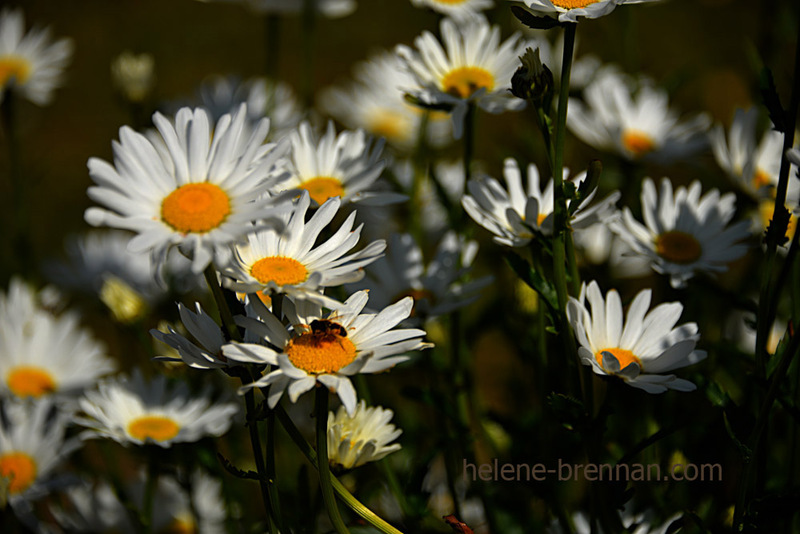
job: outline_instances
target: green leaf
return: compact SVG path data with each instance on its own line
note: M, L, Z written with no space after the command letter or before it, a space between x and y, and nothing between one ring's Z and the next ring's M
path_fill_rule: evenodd
M600 160L592 160L587 169L587 174L585 178L580 184L574 201L570 203L568 209L570 217L575 213L585 199L588 198L597 187L602 171L602 164Z
M521 23L530 28L535 29L550 29L561 26L563 25L556 19L548 17L539 17L534 15L529 11L519 6L511 6L511 10L514 15Z
M711 382L705 389L706 395L710 402L715 406L722 408L726 407L732 402L729 396L717 382Z
M745 463L751 461L753 453L752 449L748 447L745 443L741 441L735 433L730 423L727 413L723 412L724 423L726 431L733 441L739 451L742 455Z
M766 107L775 130L785 134L787 130L787 114L782 105L776 88L771 70L765 67L761 71L759 83L759 87L765 107Z
M412 95L407 93L404 94L404 99L411 105L425 109L436 111L451 112L453 108L453 106L449 104L442 103L438 104L427 103Z
M558 310L556 290L553 284L543 278L540 273L536 271L523 259L515 253L509 252L505 255L506 261L519 278L523 280L528 285L540 295L551 310Z
M581 401L573 397L559 393L551 393L547 398L547 403L564 427L571 430L577 427L583 426L587 417L587 413L585 407Z

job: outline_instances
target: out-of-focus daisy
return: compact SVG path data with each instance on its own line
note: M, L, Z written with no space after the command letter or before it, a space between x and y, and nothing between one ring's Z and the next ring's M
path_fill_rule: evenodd
M705 351L694 350L699 337L697 325L691 322L675 326L683 310L683 305L679 302L661 304L648 312L651 299L651 290L644 290L638 293L631 304L625 321L620 296L615 290L609 290L604 300L597 283L593 281L587 286L583 285L579 299L570 297L567 307L567 315L580 345L578 349L579 357L584 365L590 365L596 374L620 377L628 384L651 393L661 393L669 389L692 391L697 388L693 383L670 374L660 374L699 362L706 357Z
M368 190L380 176L386 165L386 161L381 158L383 147L383 139L375 142L362 131L343 131L337 135L333 123L329 122L326 132L321 138L317 138L308 122L303 122L298 129L289 135L292 148L289 166L291 177L281 185L281 189L300 189L308 191L312 200L319 206L332 197L341 197L343 201L382 205L405 200L405 196Z
M614 10L617 5L647 2L657 0L523 0L528 7L537 12L546 14L552 17L557 17L560 22L578 22L579 17L590 19L598 18L607 14Z
M527 171L527 189L523 189L521 172L515 159L507 158L504 163L504 175L508 187L507 191L495 178L485 176L470 180L467 185L470 194L463 197L462 204L466 212L479 224L494 234L493 238L497 243L507 246L517 247L527 245L535 235L534 230L549 236L553 231L554 211L553 180L549 181L543 190L541 187L539 173L535 164L529 164ZM589 206L596 194L596 189L582 201L569 220L573 230L580 230L598 222L610 219L614 214L614 204L620 196L619 192L615 192L596 204ZM585 178L587 173L583 172L570 180L578 187ZM564 169L564 180L568 180L569 170Z
M52 42L50 29L32 28L26 35L23 12L18 9L12 10L7 8L0 11L0 103L6 91L11 90L38 105L46 105L50 103L54 89L61 85L63 73L71 57L73 49L72 40L64 38Z
M0 395L23 398L50 395L73 395L95 382L98 378L114 369L114 363L105 356L105 347L86 330L80 327L78 314L70 312L55 316L43 308L29 306L31 302L37 302L33 290L20 281L15 279L9 292L11 300L3 299L4 305L0 307ZM19 310L15 305L16 301L24 303Z
M105 483L98 483L93 486L87 482L67 487L63 493L64 499L58 504L51 503L50 511L59 526L68 532L98 533L115 532L126 533L133 532L134 528L124 506L119 500L110 486Z
M653 516L654 514L649 510L645 512L637 514L633 514L631 503L629 500L624 509L620 514L620 519L626 531L632 534L666 534L671 531L670 526L680 517L680 513L675 514L663 522L657 521ZM592 527L590 517L583 512L579 511L572 515L571 521L572 531L575 534L591 534L595 532ZM547 530L547 534L567 534L558 520L554 520ZM596 532L603 534L603 529L599 528Z
M431 33L426 31L414 41L417 51L400 44L396 49L397 53L407 64L409 70L416 80L416 85L405 88L410 94L425 104L452 106L454 134L457 139L461 137L465 113L469 104L474 103L491 113L522 109L525 105L524 101L513 96L510 92L510 81L519 63L518 57L525 51L519 34L515 34L501 44L499 27L490 25L483 17L476 17L460 25L448 17L441 21L441 32L444 48Z
M199 0L205 2L219 1L244 4L257 13L267 14L271 13L278 14L298 14L302 12L306 3L310 0ZM332 19L343 17L348 15L355 11L357 4L355 0L311 0L315 12Z
M284 293L298 299L312 299L323 305L329 305L333 300L322 294L323 289L357 281L364 277L363 267L377 260L387 245L384 240L374 241L359 251L347 254L357 245L363 224L353 230L356 212L352 212L338 230L328 239L315 246L320 234L335 217L341 203L340 198L335 197L325 201L306 223L306 217L311 201L308 191L304 191L293 211L284 217L285 229L281 232L268 229L249 234L247 244L235 247L233 260L224 273L230 280L227 285L240 292L253 293Z
M268 403L273 408L287 390L291 401L295 402L299 396L315 387L318 383L337 393L348 413L352 415L356 407L356 394L349 377L356 374L382 372L408 359L407 352L429 348L430 344L422 341L425 331L418 329L394 329L398 324L410 316L414 299L407 297L375 314L361 314L368 301L367 291L359 291L324 316L319 305L307 300L293 302L288 299L284 302L284 311L292 327L291 332L270 313L262 313L258 321L252 318L243 324L271 346L249 343L233 343L223 347L223 354L230 359L247 363L265 363L278 367L259 380L240 389L269 386ZM255 307L260 301L253 301Z
M390 239L386 257L379 260L367 269L368 277L352 287L365 288L370 291L370 304L376 308L381 308L408 296L414 297L413 316L426 319L439 316L468 305L478 299L480 289L491 283L491 277L484 277L464 282L478 250L477 242L464 239L451 230L440 241L433 259L426 265L423 259L422 251L410 234L393 234Z
M60 485L59 479L51 477L51 472L70 454L80 446L80 441L75 439L65 439L65 430L71 414L63 413L49 400L42 400L37 402L8 402L3 404L4 417L0 417L0 479L5 479L9 482L8 497L10 504L15 507L48 494L54 487Z
M168 250L175 245L192 260L192 270L199 274L215 257L223 265L230 255L229 245L240 240L253 229L252 223L265 220L272 216L277 198L263 195L285 177L275 167L286 145L262 144L269 130L269 120L263 119L250 137L243 137L247 107L243 105L234 116L225 115L213 126L206 110L183 108L178 112L174 125L158 112L152 118L164 142L162 158L159 148L142 135L127 127L120 128L120 143L114 142L114 166L96 158L89 159L89 171L97 185L89 188L88 196L105 207L90 207L85 214L86 221L95 226L106 225L138 232L128 246L132 252L151 251L157 266L163 266Z
M411 0L412 5L416 7L427 8L457 20L461 20L471 18L482 11L494 7L494 0Z
M355 81L348 84L326 89L319 95L319 102L322 109L349 128L362 129L378 137L384 137L390 145L406 150L410 149L418 140L424 111L406 102L401 88L413 86L416 81L405 68L405 63L395 54L384 51L373 55L365 61L359 63L353 68ZM446 114L432 111L428 113L426 136L429 144L440 147L452 139L449 119Z
M113 84L124 98L131 102L142 102L149 96L155 85L155 60L151 54L137 54L127 51L115 58L111 65L111 76Z
M141 445L153 443L167 449L176 443L193 442L207 436L219 436L227 432L238 409L237 403L222 401L213 401L209 386L196 393L190 392L186 384L169 385L165 376L160 375L148 382L137 370L131 378L121 377L100 381L97 390L87 391L84 398L79 400L80 408L86 415L75 418L78 423L90 429L83 434L83 438L102 437L109 438L125 445L132 444Z
M634 97L633 80L621 74L613 67L607 67L600 70L584 92L586 103L570 98L567 125L574 134L588 144L598 149L614 152L629 160L647 159L662 162L670 162L696 152L708 142L703 133L710 125L710 118L703 113L687 121L679 121L678 116L669 108L667 92L655 87L649 79L640 76L636 84L639 88Z
M201 307L199 303L196 304L196 313L191 311L179 303L178 305L181 321L187 332L193 336L199 344L194 343L170 326L166 332L155 329L150 330L151 335L163 343L175 349L180 357L168 356L157 356L156 360L176 362L182 362L193 368L202 369L211 369L228 367L230 364L222 354L222 346L227 343L220 327Z
M397 428L390 422L393 416L392 410L379 407L367 407L365 401L360 400L354 414L349 415L342 405L337 412L329 412L327 425L328 431L327 438L330 463L345 469L351 469L383 458L402 447L399 443L389 444L402 434L402 430Z
M584 259L592 264L598 265L607 263L613 276L619 278L633 278L645 276L651 272L650 262L647 258L634 254L630 246L610 229L608 223L600 222L574 234L576 248L581 252Z
M747 251L747 245L738 242L747 238L749 222L743 221L727 226L735 212L735 196L732 192L722 195L715 188L701 197L701 185L699 181L693 182L688 188L681 186L673 193L672 183L666 178L662 179L659 193L652 179L646 178L643 182L641 197L642 209L645 225L635 220L629 208L624 208L622 218L612 224L612 229L631 246L636 253L650 258L652 270L669 276L672 287L681 287L698 272L708 271L719 272L725 271L728 263L742 256Z
M449 219L448 208L452 209L453 205L458 206L465 191L465 178L463 162L442 160L436 161L430 171L418 184L414 184L415 172L412 161L402 160L391 167L397 181L405 190L410 192L414 187L418 187L413 205L409 205L409 209L413 209L420 219L425 230L432 234L441 235L449 228ZM398 228L394 231L400 231L405 228Z

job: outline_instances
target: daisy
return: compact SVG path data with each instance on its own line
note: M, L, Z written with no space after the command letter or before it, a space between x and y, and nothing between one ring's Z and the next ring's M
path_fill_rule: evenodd
M147 382L137 369L130 379L121 377L101 381L96 391L88 391L78 403L85 416L75 418L77 423L88 428L81 436L85 439L100 437L110 438L124 445L133 444L139 445L154 444L167 449L177 443L194 442L208 436L220 436L226 433L239 409L236 403L212 400L210 387L206 387L199 392L192 393L184 382L170 387L167 377L160 375Z
M295 303L287 299L284 303L284 312L292 327L291 332L265 309L258 319L250 318L241 323L271 346L251 343L232 343L223 347L223 354L230 360L273 365L278 367L256 382L240 388L240 393L249 388L270 386L268 393L268 405L275 407L286 389L291 401L295 402L301 394L310 390L318 383L337 393L349 415L355 414L356 394L349 377L359 373L375 373L387 370L409 358L405 353L433 346L421 340L426 331L418 329L393 329L409 316L413 306L413 298L407 297L375 314L361 314L368 301L367 291L358 291L324 317L320 305L306 300ZM260 301L252 301L253 306L258 306Z
M647 2L657 0L523 0L528 7L537 12L546 14L552 17L557 17L560 22L570 22L574 23L578 22L578 17L583 17L589 19L598 18L607 14L614 10L617 5Z
M343 201L382 205L406 200L405 196L396 194L367 191L379 177L386 166L386 161L381 158L384 143L382 139L374 143L361 129L355 132L345 131L337 135L333 123L329 122L325 133L319 140L313 132L309 123L304 121L299 128L288 136L292 147L289 165L290 179L280 185L282 189L300 189L308 191L313 201L319 206L332 197L341 197Z
M11 283L8 300L4 295L0 301L0 396L11 396L19 398L36 398L48 395L74 395L95 382L99 377L112 371L116 365L105 356L105 347L86 330L79 326L79 319L76 313L68 312L56 316L38 305L35 292L16 278Z
M701 185L699 181L693 182L688 189L682 186L673 192L673 186L668 178L662 179L660 192L656 191L655 183L647 177L643 182L641 197L642 209L645 225L635 220L629 208L624 208L621 220L612 224L612 228L637 253L650 259L652 270L669 276L672 287L682 287L698 272L708 271L721 272L726 271L726 264L744 255L747 245L738 242L748 237L748 221L743 221L727 226L735 212L735 196L732 192L722 195L715 188L701 197Z
M428 8L439 13L457 20L469 19L484 10L490 9L495 6L493 0L410 0L413 6L423 8Z
M276 164L284 152L285 145L262 145L269 128L269 120L263 119L249 138L242 136L247 111L243 104L234 116L225 115L213 126L206 110L183 108L178 112L174 125L158 112L152 117L164 144L160 146L128 127L120 128L120 143L114 143L114 165L93 157L88 162L90 174L97 184L88 190L89 197L106 207L90 207L85 214L86 221L95 226L105 225L131 230L138 234L128 245L133 253L151 251L156 265L163 266L168 250L175 245L192 260L192 272L199 273L215 259L223 265L229 256L229 245L242 239L253 227L251 223L269 219L281 197L272 198L263 194L284 178L276 169Z
M423 259L422 251L410 234L393 234L390 239L386 257L379 260L367 269L367 276L361 283L352 285L360 289L369 289L371 305L379 309L410 295L415 299L411 317L433 318L467 306L478 299L480 290L491 283L492 276L465 281L478 250L478 243L464 238L449 230L440 242L433 259L426 265Z
M217 1L224 2L240 3L247 6L255 12L263 14L298 14L303 11L308 0L199 0L205 2ZM352 13L357 7L355 0L310 0L312 1L315 12L332 19L343 17Z
M501 44L499 27L491 25L482 17L476 17L460 25L448 17L441 21L441 32L444 48L431 33L426 31L414 41L417 51L400 44L396 49L397 54L405 61L409 70L416 80L416 87L410 85L406 90L423 104L435 106L447 106L452 108L454 133L456 138L460 138L468 105L473 103L491 113L522 109L526 102L511 95L511 79L520 62L518 58L525 50L519 34L515 34Z
M70 414L59 411L56 405L48 399L35 402L8 402L3 405L4 417L0 418L0 480L5 479L9 482L8 491L8 498L12 507L20 506L24 509L27 502L45 496L55 487L62 484L50 474L64 459L80 446L80 441L75 439L65 439L65 430L70 418Z
M653 86L649 79L640 76L636 84L639 88L634 97L633 80L618 73L614 67L605 67L600 70L585 90L585 104L577 99L570 99L567 120L568 127L575 135L588 144L598 149L614 152L629 160L653 160L657 162L670 162L687 156L703 148L707 141L703 133L711 123L707 115L702 114L681 123L677 116L668 106L668 96L666 92Z
M284 217L285 228L283 232L267 229L249 234L247 244L235 247L233 260L223 274L230 279L226 285L240 292L253 293L260 292L266 295L273 293L284 293L298 299L312 299L323 305L330 305L334 300L321 294L326 287L333 287L359 280L364 277L363 267L377 260L382 254L386 244L384 240L374 241L357 252L347 254L358 242L363 224L353 230L356 212L351 212L345 221L331 237L315 246L320 234L331 222L336 215L341 203L338 197L331 198L319 207L306 223L306 217L311 201L309 193L305 190L296 203L294 210Z
M20 9L12 10L7 8L0 11L0 103L8 89L40 106L51 103L53 90L61 85L62 74L71 57L73 49L72 41L65 38L52 41L49 29L34 28L25 35L24 15Z
M507 190L494 178L485 176L470 180L467 185L470 194L463 197L462 204L466 212L479 224L494 234L494 241L505 246L518 247L527 245L537 232L546 235L551 235L553 231L554 211L553 180L549 181L543 190L541 189L539 173L535 164L529 164L527 171L527 190L523 189L521 172L516 161L508 157L504 163L504 176L508 186ZM573 212L569 223L574 230L580 230L601 221L610 220L614 215L614 205L621 194L616 191L596 204L589 206L596 194L595 188L579 205ZM571 179L577 189L587 175L583 172ZM569 171L564 169L564 180L568 181ZM574 201L570 201L568 209L573 210L571 205Z
M699 337L696 323L687 323L675 326L683 310L681 302L661 304L648 312L651 300L651 290L640 291L629 307L627 320L623 320L622 304L618 293L612 288L604 299L597 283L593 281L587 286L583 285L579 299L570 297L567 307L567 315L579 343L578 354L583 364L591 366L595 374L620 377L630 385L652 393L661 393L669 389L692 391L697 388L692 382L669 375L659 374L699 362L706 357L705 351L694 350ZM586 306L588 300L590 311Z
M374 54L354 67L354 82L324 89L318 98L321 109L349 128L362 129L378 137L384 137L390 145L405 150L411 149L418 141L421 125L425 112L405 100L402 88L415 85L414 77L405 69L405 63L395 54L385 51ZM452 139L451 129L447 114L430 111L427 120L426 141L435 146L442 146Z
M351 469L383 458L402 447L399 443L389 444L402 434L402 430L395 427L390 421L393 416L392 410L379 407L367 407L364 400L360 400L354 414L349 416L344 407L340 406L337 412L329 412L327 424L328 431L327 438L330 463L343 469Z
M219 326L201 307L199 303L195 304L197 312L192 312L182 304L178 303L179 316L186 331L196 339L197 343L191 341L169 325L166 332L156 329L151 329L150 332L153 337L177 351L179 357L168 355L157 356L154 360L174 362L182 362L193 368L200 369L209 369L224 368L231 365L222 354L222 347L226 342L225 336Z

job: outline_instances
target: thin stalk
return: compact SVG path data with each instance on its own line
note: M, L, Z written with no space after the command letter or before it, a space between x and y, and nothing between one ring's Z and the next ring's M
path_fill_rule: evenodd
M302 57L303 59L301 69L301 97L306 108L311 109L313 102L314 51L316 42L316 19L315 6L316 2L313 0L304 0L303 4L302 21Z
M230 340L241 341L242 337L237 325L235 323L231 312L228 306L221 288L217 279L216 269L211 262L204 271L205 280L211 292L216 303L221 320Z
M409 219L409 226L412 235L417 243L423 243L423 228L421 215L422 211L419 207L418 203L421 190L424 183L427 178L427 156L428 152L427 141L427 128L429 123L430 111L424 111L418 127L417 139L412 160L413 162L413 175L409 203L410 209L408 213Z
M277 477L275 459L275 415L273 410L270 410L266 420L266 434L265 469L266 479L272 514L274 518L274 522L279 532L282 524L281 509L278 490L275 484ZM272 521L269 525L272 526Z
M471 172L472 162L474 155L475 132L476 114L476 106L474 102L468 102L464 119L463 140L463 158L464 182L466 185L471 178ZM463 209L457 211L457 216L454 221L454 229L458 231L462 230L464 226L464 217L465 213Z
M316 387L316 427L317 461L321 490L325 506L332 524L338 534L350 534L341 517L334 494L331 478L327 442L328 397L329 393L327 387L320 386Z
M272 501L267 480L270 480L261 451L261 446L257 420L255 417L256 412L254 390L250 388L245 394L245 398L247 425L257 471L259 478L259 485L261 492L262 502L268 521L270 534L277 534L278 530L273 518L272 508L271 507ZM242 377L242 382L245 382L244 377Z
M389 524L378 516L354 497L330 472L329 476L334 490L342 501L354 512L381 532L385 534L404 534ZM312 465L318 467L318 457L316 453L296 427L291 419L282 407L279 404L275 409L276 416L281 424L287 432L292 440L300 450L307 458Z
M153 517L153 509L156 491L159 477L158 460L157 452L150 449L150 447L146 447L148 458L148 465L142 507L142 517L145 528L145 532L150 533L154 532Z

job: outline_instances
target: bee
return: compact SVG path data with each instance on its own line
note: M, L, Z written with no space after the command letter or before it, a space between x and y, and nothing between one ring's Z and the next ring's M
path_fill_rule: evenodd
M347 330L341 325L328 320L321 319L317 320L313 320L310 325L313 335L337 335L343 337L347 337Z

